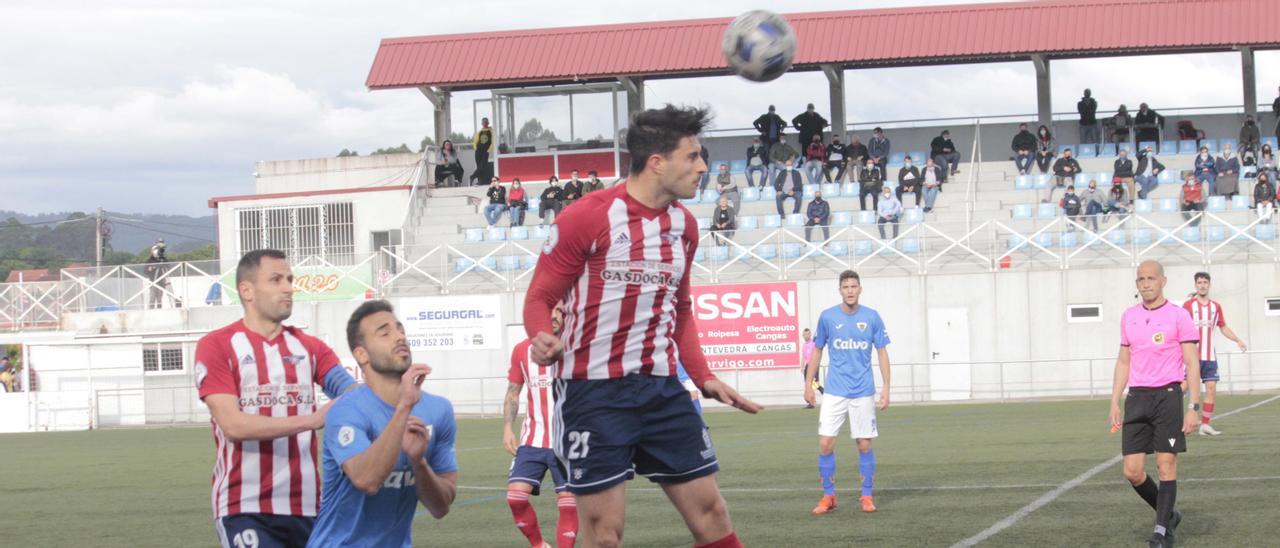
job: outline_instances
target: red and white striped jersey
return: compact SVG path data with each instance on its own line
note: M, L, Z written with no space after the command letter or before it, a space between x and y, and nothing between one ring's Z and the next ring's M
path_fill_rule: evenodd
M676 327L677 307L689 308L689 273L698 237L695 218L677 201L662 209L652 209L629 196L623 183L608 189L590 193L565 210L556 220L537 267L548 272L534 282L554 277L573 281L565 298L565 319L561 337L564 353L558 376L573 379L607 379L637 373L659 376L674 376L678 356Z
M555 415L555 406L553 386L554 376L552 367L540 365L533 361L530 352L531 343L527 338L513 349L508 377L509 382L515 384L523 384L526 397L526 414L520 434L520 445L538 448L552 448L551 425Z
M1208 299L1206 303L1202 304L1194 297L1184 303L1183 308L1189 312L1200 335L1199 347L1200 361L1216 361L1216 350L1213 344L1213 333L1215 328L1219 328L1225 325L1225 321L1220 303Z
M287 325L275 339L268 340L247 328L241 320L201 337L196 348L196 384L201 400L212 394L229 394L238 398L240 408L244 413L278 417L313 414L317 408L315 387L333 367L340 367L338 358L327 344ZM258 513L299 516L317 516L320 494L317 470L317 444L312 430L272 440L230 441L216 422L211 420L216 450L212 481L212 504L215 518L244 513Z

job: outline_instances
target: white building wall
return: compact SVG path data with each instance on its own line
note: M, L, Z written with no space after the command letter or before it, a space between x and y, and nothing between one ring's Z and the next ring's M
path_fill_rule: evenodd
M263 194L344 189L380 185L411 185L421 173L416 172L417 164L422 158L421 154L411 153L290 160L262 161L255 163L255 194Z

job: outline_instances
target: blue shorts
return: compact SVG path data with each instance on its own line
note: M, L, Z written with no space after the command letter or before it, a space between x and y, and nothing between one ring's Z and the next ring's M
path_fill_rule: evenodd
M531 484L533 488L532 494L536 496L540 493L540 486L546 472L550 471L556 493L564 491L566 484L566 473L563 465L557 458L553 449L519 446L512 462L507 483L521 482Z
M1200 373L1202 382L1213 381L1219 381L1218 365L1217 361L1208 361L1202 360L1200 363Z
M604 490L628 480L638 473L657 483L681 483L718 472L718 464L712 441L684 386L676 378L633 374L617 379L560 381L562 398L558 403L560 425L556 432L556 452L569 472L568 491L574 494L587 494Z
M305 547L315 524L315 517L281 515L258 513L242 513L215 519L215 525L221 546L225 548L255 547L262 548L276 548Z

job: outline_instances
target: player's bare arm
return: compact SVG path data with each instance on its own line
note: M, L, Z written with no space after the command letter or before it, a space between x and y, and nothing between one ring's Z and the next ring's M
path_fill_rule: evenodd
M878 361L883 381L883 385L880 397L879 406L880 411L886 409L890 403L890 363L887 348L882 347L878 349Z
M516 453L519 445L515 434L513 428L519 412L519 398L523 385L522 383L509 383L507 391L504 398L503 411L504 424L503 425L503 445L507 452L514 456Z
M1241 352L1247 352L1247 346L1244 340L1237 336L1238 335L1225 324L1220 327L1220 330L1224 336L1236 343Z
M1128 382L1130 359L1130 350L1128 346L1121 346L1118 355L1114 371L1113 391L1111 400L1110 411L1110 423L1113 429L1117 429L1121 426L1122 416L1120 401Z
M804 399L808 405L814 405L816 401L816 394L813 386L813 382L816 378L820 365L822 356L823 348L819 347L814 349L809 361L805 367L805 373L803 381Z
M1198 346L1195 341L1190 342L1183 342L1181 346L1183 361L1187 377L1187 387L1190 403L1199 405L1200 401L1200 388L1201 384ZM1191 433L1197 430L1201 422L1198 411L1193 408L1188 408L1185 414L1183 429L1184 433Z
M421 396L421 382L430 371L429 367L423 364L413 364L402 376L400 381L399 398L393 415L383 431L367 450L343 463L342 468L354 486L369 495L375 495L392 471L402 449L402 442L413 406L418 402Z
M457 472L436 474L425 457L430 446L431 432L419 418L411 415L407 421L402 445L405 453L413 467L416 494L420 502L435 519L441 519L447 514L456 496Z
M205 402L213 418L228 439L234 443L249 440L270 440L290 436L301 432L323 428L326 413L334 401L319 407L314 414L283 417L268 417L243 412L236 396L229 394L211 394L205 397Z

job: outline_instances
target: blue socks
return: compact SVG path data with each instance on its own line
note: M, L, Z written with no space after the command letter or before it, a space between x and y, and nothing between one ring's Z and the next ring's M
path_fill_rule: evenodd
M834 475L836 467L836 457L834 453L823 455L819 454L818 462L819 470L823 485L824 495L835 495L835 490Z
M862 477L861 496L872 496L873 479L876 465L874 450L866 452L859 454L859 467Z

